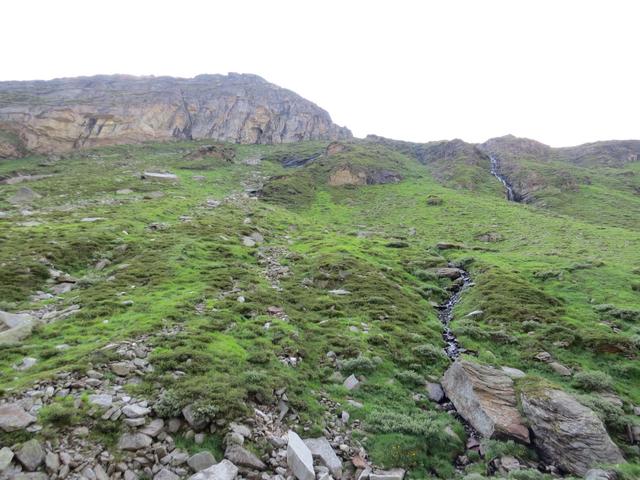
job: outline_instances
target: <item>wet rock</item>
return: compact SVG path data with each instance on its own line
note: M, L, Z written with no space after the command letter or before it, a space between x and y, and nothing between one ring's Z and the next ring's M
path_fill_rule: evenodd
M23 429L36 421L36 418L25 411L21 406L15 403L6 404L0 405L0 429L6 432L11 432Z
M326 466L334 477L339 480L342 476L342 462L336 454L327 439L323 437L312 439L305 439L304 443L308 448L314 458L318 458L322 464Z
M460 277L464 274L463 270L456 268L446 267L435 269L435 273L438 278L446 278L454 280Z
M346 389L350 391L357 388L360 384L359 380L355 377L356 376L352 374L344 380L343 385Z
M34 471L42 464L45 458L45 453L39 441L35 439L32 439L22 444L16 453L16 457L25 468L29 471Z
M235 465L251 468L258 470L262 470L266 469L266 465L254 454L248 450L239 445L231 445L226 448L224 456Z
M445 397L444 392L440 384L428 382L426 385L427 395L430 400L439 403L443 401Z
M532 389L521 393L522 407L534 434L534 444L544 461L558 465L562 470L583 476L595 464L612 464L625 462L617 446L613 443L601 421L592 410L584 406L562 390L544 389L536 392Z
M120 438L118 442L118 449L123 450L136 451L148 447L153 443L151 437L141 433L124 433Z
M442 386L447 396L451 400L459 414L473 426L480 433L487 438L506 437L529 443L529 433L524 421L518 412L513 380L502 371L489 366L485 366L464 360L457 360L443 375Z
M4 447L0 449L0 472L4 471L10 464L14 456L14 454L11 449L8 448L8 447Z
M188 465L196 472L207 469L212 466L216 463L215 457L211 453L207 451L203 451L193 455L187 460Z
M225 459L219 463L201 471L189 477L189 480L233 480L237 477L238 469L231 461Z
M293 431L289 431L288 434L287 459L287 464L290 469L298 480L315 480L315 474L313 466L313 460L312 453L299 436Z

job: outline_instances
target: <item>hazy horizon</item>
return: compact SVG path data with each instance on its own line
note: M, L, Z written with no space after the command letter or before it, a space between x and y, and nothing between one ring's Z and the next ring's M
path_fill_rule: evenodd
M30 29L25 33L24 22L10 22L0 33L3 44L19 46L6 50L0 80L32 80L110 74L192 77L199 74L253 73L303 96L328 111L335 123L349 127L357 138L371 134L417 142L457 138L476 143L507 134L534 139L555 147L570 146L597 141L640 138L640 127L635 117L640 105L635 82L640 70L635 61L635 23L640 6L622 1L511 2L500 0L413 4L377 2L324 2L314 8L286 0L269 6L255 1L212 5L186 0L177 12L172 2L112 2L108 9L73 0L52 3L34 0L6 5L7 18L29 18Z

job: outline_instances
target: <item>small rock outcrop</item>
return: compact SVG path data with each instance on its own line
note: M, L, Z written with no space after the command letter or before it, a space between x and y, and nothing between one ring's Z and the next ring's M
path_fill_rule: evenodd
M526 391L521 394L522 408L531 426L534 445L546 462L555 464L564 471L574 474L583 475L592 467L598 464L612 464L624 462L621 452L609 436L602 422L592 410L579 403L576 399L561 390L543 389L539 391Z
M488 438L504 437L513 439L529 444L529 433L520 414L517 409L516 397L513 380L501 370L464 360L457 360L445 373L442 380L442 386L447 396L451 400L459 414L484 436Z
M368 185L396 183L403 179L400 174L388 170L374 169L367 169L362 167L349 165L343 165L336 168L329 174L328 185L333 186L345 186Z
M36 421L37 418L27 412L19 405L15 403L10 403L8 404L0 405L0 429L6 432L11 432L21 430L25 428Z

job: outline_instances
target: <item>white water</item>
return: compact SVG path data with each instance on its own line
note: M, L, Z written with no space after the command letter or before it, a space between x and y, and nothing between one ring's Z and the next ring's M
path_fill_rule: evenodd
M498 168L498 162L496 158L490 155L491 170L491 174L497 178L501 182L505 188L506 192L506 196L509 201L517 201L515 194L512 187L505 177L499 173Z

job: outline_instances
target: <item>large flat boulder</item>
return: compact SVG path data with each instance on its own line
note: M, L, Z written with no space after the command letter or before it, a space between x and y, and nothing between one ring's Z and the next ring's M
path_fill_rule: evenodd
M11 432L23 429L32 423L36 421L36 417L35 417L24 410L21 406L15 403L6 404L0 405L0 429L6 432Z
M624 462L621 452L609 436L602 422L592 410L579 403L575 398L560 390L546 388L536 390L528 389L521 393L522 408L532 429L534 445L546 462L555 464L561 469L572 474L583 475L592 467L598 464L612 464Z
M513 380L501 370L491 367L478 364L465 360L456 360L445 373L442 380L442 386L447 396L451 400L459 414L480 433L486 438L511 438L524 443L530 443L529 432L518 410Z

